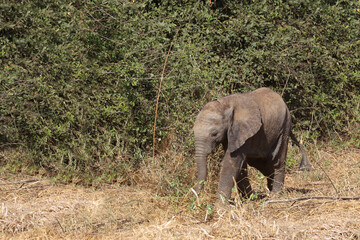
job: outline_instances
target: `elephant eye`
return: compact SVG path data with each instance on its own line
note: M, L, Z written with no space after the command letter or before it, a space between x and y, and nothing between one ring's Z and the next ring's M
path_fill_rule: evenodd
M217 136L217 132L215 132L211 133L212 138L213 137L216 137Z

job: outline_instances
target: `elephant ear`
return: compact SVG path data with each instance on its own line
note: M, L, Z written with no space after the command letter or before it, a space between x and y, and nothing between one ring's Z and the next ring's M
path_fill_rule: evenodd
M241 147L245 142L248 139L255 135L260 129L262 125L261 116L260 110L256 102L252 100L243 98L235 103L233 109L232 115L230 119L228 131L228 150L232 153Z

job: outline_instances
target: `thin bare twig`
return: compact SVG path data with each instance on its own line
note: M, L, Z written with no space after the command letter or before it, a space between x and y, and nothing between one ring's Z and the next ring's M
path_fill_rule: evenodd
M63 233L67 232L65 230L58 219L58 218L55 217L55 219L60 227Z
M324 196L311 196L309 197L305 197L289 199L277 200L269 200L264 202L264 204L277 203L293 202L311 200L321 200L325 199L330 200L360 200L360 196L352 197L344 197L338 196L340 197Z
M119 184L121 184L128 180L130 177L131 176L140 171L140 169L139 169L135 171L134 171L130 174L128 174L128 176L120 181Z
M0 185L10 185L21 184L23 185L27 183L31 183L40 181L41 180L36 180L37 179L33 180L25 180L16 182L4 183L0 183Z
M156 101L155 116L154 120L153 137L153 150L152 167L153 171L155 167L155 144L156 132L155 134L156 127L157 115L158 111L158 107L161 90L161 88L164 77L165 70L168 58L171 51L171 49L175 40L180 29L180 27L179 27L171 43L169 48L165 59L161 76L159 85L157 97Z
M314 161L314 163L316 163L316 164L324 173L329 180L336 193L339 198L340 196L338 190L335 185L334 183L323 167L322 168L321 164L318 164L318 163ZM319 157L320 160L321 158L321 156L317 147L316 146L316 150Z
M288 82L290 78L291 72L289 67L287 66L286 66L289 72L289 76L288 77L283 88L281 95L283 97L286 87L287 89Z
M5 146L18 145L25 145L22 143L7 143L0 145L0 148L7 147Z

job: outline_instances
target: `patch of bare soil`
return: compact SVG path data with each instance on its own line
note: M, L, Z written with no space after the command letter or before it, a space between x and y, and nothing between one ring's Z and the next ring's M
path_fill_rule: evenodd
M159 197L151 186L146 187L136 186L105 186L97 190L79 186L55 184L46 179L0 174L0 239L360 239L360 201L356 199L360 194L360 149L333 152L326 150L314 150L312 156L317 159L313 163L314 170L310 172L287 172L284 193L270 196L264 189L263 179L256 177L257 173L252 169L252 184L256 191L265 193L265 198L249 201L223 208L207 208L214 196L206 192L203 197L196 199L190 190L188 195L183 198L173 199L169 197ZM312 199L315 197L330 197L321 199ZM345 199L338 197L350 197L354 200ZM197 205L195 211L190 207ZM282 203L276 200L287 200Z

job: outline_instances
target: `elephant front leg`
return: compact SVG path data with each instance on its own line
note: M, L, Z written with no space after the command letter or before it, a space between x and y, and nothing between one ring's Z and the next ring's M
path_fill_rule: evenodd
M246 181L248 181L247 175L247 171L245 172L240 171L243 167L243 166L245 160L245 156L235 157L231 157L229 152L227 151L223 160L222 164L222 168L220 174L220 179L219 183L218 190L219 195L224 197L226 200L230 199L232 191L232 189L234 185L234 178L237 182L241 176L241 179L240 183L243 190L244 186L247 190L246 184L247 186ZM246 173L246 178L245 176ZM238 186L239 188L239 183Z

